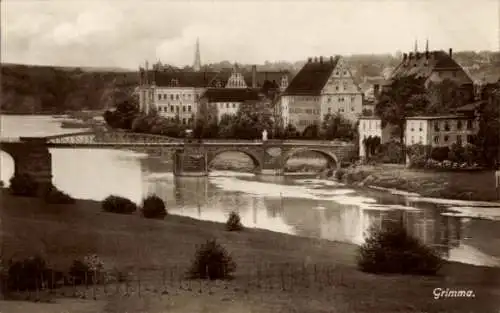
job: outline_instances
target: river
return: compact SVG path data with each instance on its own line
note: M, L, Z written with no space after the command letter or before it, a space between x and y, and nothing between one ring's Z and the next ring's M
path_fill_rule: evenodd
M361 244L370 225L380 225L388 220L403 220L409 232L427 244L440 247L444 257L454 261L487 266L500 266L500 208L482 203L428 199L374 190L355 190L332 181L316 179L310 175L274 177L223 171L214 171L207 177L173 177L170 160L122 150L100 149L51 149L53 168L53 181L56 186L76 198L100 200L111 194L125 196L139 203L146 194L154 193L163 198L170 213L206 220L225 222L229 212L235 210L239 212L244 226L260 228L301 236L318 237L330 240ZM75 132L84 130L61 128L61 119L45 116L28 116L0 115L1 137L42 136ZM13 159L2 150L0 157L1 180L7 184L14 171Z

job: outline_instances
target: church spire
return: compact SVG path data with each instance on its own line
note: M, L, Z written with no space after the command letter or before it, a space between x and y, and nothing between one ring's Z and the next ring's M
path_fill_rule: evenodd
M199 42L199 38L197 38L196 43L195 58L193 67L195 71L200 71L201 69L201 60L200 53Z
M419 52L418 51L418 46L417 39L415 39L414 50L415 53Z
M426 45L425 50L427 53L429 50L429 41L427 37L426 41Z

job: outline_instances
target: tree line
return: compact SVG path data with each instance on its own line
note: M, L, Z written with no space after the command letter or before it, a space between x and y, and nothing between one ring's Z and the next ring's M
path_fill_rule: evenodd
M179 118L168 118L160 116L155 110L145 114L139 110L137 99L133 97L122 98L117 102L115 110L107 110L104 114L104 118L108 126L114 129L120 129L140 133L163 135L173 137L185 137L188 129L192 130L192 137L200 139L245 139L249 140L262 138L262 131L266 129L269 139L316 139L331 140L336 139L350 141L357 139L357 125L338 114L326 114L321 124L312 125L303 132L299 132L293 124L283 125L277 117L269 103L262 102L252 103L248 105L242 105L236 114L225 114L219 118L212 116L208 116L202 112L192 118L188 124L183 124Z

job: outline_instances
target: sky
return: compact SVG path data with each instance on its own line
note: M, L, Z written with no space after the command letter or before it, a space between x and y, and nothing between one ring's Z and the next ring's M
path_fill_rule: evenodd
M195 42L199 38L202 64L223 61L257 64L267 61L300 61L315 56L405 52L413 50L415 39L422 50L428 37L430 49L455 50L500 50L500 0L325 0L317 2L304 0L246 1L213 0L199 1L99 0L2 0L1 5L1 61L11 63L70 66L94 66L136 68L147 60L151 63L158 61L178 66L193 65Z

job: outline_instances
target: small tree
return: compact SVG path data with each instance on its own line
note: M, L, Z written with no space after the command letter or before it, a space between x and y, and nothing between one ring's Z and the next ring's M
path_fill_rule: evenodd
M28 174L15 174L10 180L10 185L9 187L10 191L13 195L22 196L32 197L37 196L38 191L39 187L38 183L33 179L33 177Z
M167 213L164 202L162 199L155 195L149 195L143 200L142 209L142 213L144 217L149 218L154 218L163 219L167 214Z
M111 195L102 201L102 209L107 212L123 214L131 214L137 210L137 205L129 199L123 197Z
M236 265L232 258L223 246L217 243L215 239L213 240L209 240L197 249L192 265L188 273L190 278L195 279L208 279L212 280L221 279L226 279L231 278L231 274L236 270Z
M358 266L362 271L374 273L396 273L405 274L436 275L442 264L442 260L433 250L426 246L417 239L409 235L401 223L391 223L387 227L382 229L374 228L370 229L370 234L363 245L359 248L358 261Z
M239 231L243 230L243 225L242 225L240 217L238 213L233 211L234 212L231 212L226 223L226 230L231 231Z

